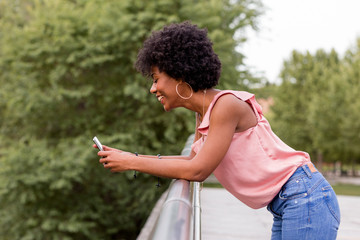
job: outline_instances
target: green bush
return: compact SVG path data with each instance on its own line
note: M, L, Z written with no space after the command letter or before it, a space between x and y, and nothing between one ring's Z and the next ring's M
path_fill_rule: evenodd
M31 139L22 142L4 152L4 157L1 162L2 187L1 192L1 208L7 211L1 211L1 224L0 239L108 239L110 235L117 240L126 235L126 239L133 239L153 205L163 189L156 189L157 178L143 174L137 174L137 179L133 178L132 174L112 174L99 166L98 159L94 151L89 151L89 139L81 137L74 139L62 139L55 148L50 149L46 145L46 141ZM162 181L164 190L167 184Z
M42 1L38 0L2 0L0 4L0 212L0 239L62 239L134 239L138 233L157 199L166 188L169 181L161 178L162 188L156 189L157 177L141 174L134 180L132 172L111 174L100 165L91 139L96 134L103 144L133 152L148 154L176 154L180 152L189 134L194 130L194 114L180 108L171 114L165 113L155 97L149 94L150 83L135 71L133 65L140 47L151 31L171 22L179 22L189 19L202 27L208 27L214 46L223 62L223 86L238 86L242 79L235 66L242 63L242 56L234 50L236 45L245 39L232 39L236 31L247 26L255 26L254 20L259 13L252 1L181 1L159 0L155 1L69 0Z

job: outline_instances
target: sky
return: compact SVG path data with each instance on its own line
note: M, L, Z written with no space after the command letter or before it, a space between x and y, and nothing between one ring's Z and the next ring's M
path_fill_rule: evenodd
M259 19L259 32L249 30L245 33L249 40L239 49L246 55L245 64L250 67L253 73L259 72L271 82L276 83L280 82L278 76L281 70L284 60L288 60L293 49L304 53L308 51L313 54L320 48L328 52L333 48L341 57L346 50L355 45L356 39L360 37L360 0L264 0L262 1L266 8L265 13Z

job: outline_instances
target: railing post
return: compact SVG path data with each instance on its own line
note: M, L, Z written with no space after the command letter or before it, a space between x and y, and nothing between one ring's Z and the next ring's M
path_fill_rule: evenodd
M192 206L193 210L192 225L192 240L201 240L201 204L200 199L201 183L197 182L193 182L192 185ZM194 139L194 135L191 135L188 139L183 150L181 154L184 155L190 155L191 151L191 144L193 143Z
M193 240L201 240L201 212L200 197L200 193L201 187L199 182L193 182L193 226Z

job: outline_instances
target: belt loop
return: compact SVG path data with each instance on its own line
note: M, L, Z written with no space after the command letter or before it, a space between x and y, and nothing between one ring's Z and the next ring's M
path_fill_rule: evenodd
M301 166L309 178L312 178L311 172L309 168L308 170L306 163L305 165Z

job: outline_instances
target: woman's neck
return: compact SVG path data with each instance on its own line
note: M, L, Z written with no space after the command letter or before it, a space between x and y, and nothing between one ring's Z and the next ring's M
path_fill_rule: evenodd
M196 112L199 117L199 120L202 120L207 111L207 110L213 99L216 94L219 93L219 90L211 88L212 89L200 90L193 94L192 98L186 103L184 107L195 112Z

